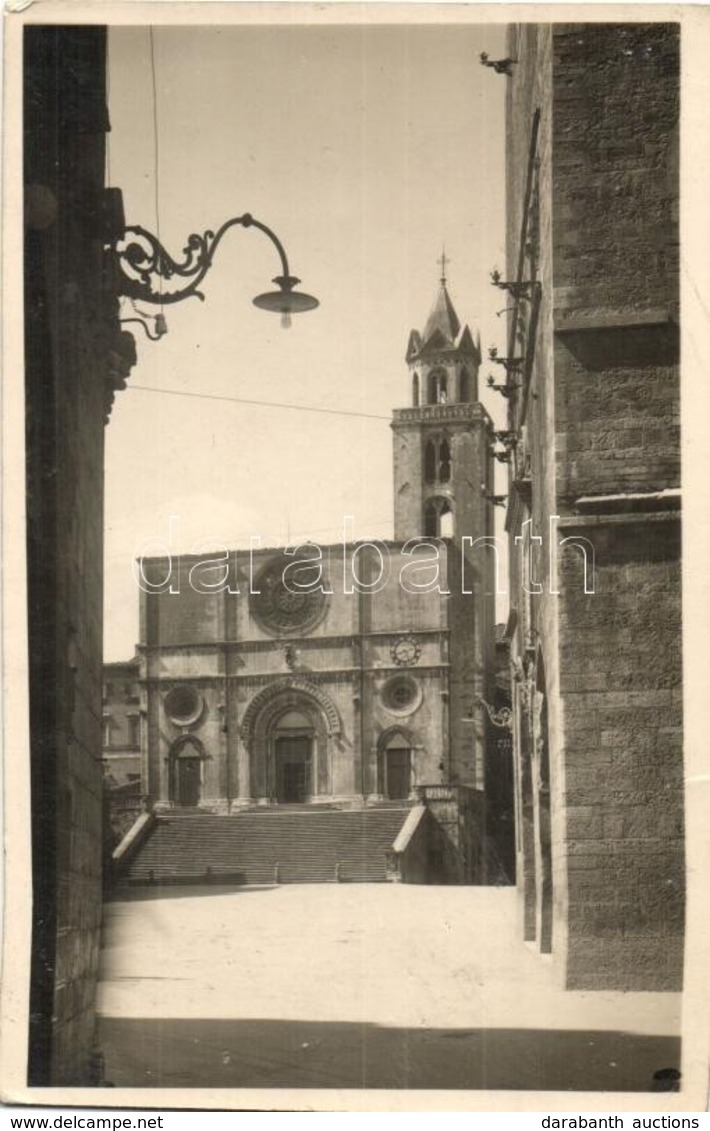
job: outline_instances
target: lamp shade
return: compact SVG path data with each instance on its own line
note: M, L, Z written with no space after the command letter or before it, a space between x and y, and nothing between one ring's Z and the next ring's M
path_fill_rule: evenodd
M254 305L262 309L285 315L303 312L314 309L319 306L319 302L315 297L292 289L301 281L297 278L292 276L279 276L272 280L280 289L257 295L253 300Z

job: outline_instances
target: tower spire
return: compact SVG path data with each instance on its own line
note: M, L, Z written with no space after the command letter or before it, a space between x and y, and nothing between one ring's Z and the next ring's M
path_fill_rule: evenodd
M441 268L441 273L440 282L442 287L445 287L447 282L446 275L446 265L451 261L446 255L444 246L442 243L442 252L441 257L437 260Z

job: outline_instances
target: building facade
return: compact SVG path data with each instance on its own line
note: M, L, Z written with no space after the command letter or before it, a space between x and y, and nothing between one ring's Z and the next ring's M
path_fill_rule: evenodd
M679 28L659 24L523 25L511 29L506 70L507 94L507 278L493 277L510 298L507 357L503 382L510 420L502 437L511 469L507 521L511 543L511 613L509 623L515 717L517 871L523 936L549 953L564 985L578 989L676 990L681 985L684 904L682 701L681 691L678 202Z
M104 784L110 788L141 781L142 762L141 753L141 733L139 671L139 662L135 660L105 664L103 670L102 724L103 728L102 757L104 776Z
M475 704L489 693L493 639L494 591L486 540L492 532L490 419L476 397L480 349L467 327L461 329L444 280L423 334L412 332L407 353L413 403L394 413L395 541L232 552L219 563L193 557L142 561L140 656L145 761L142 774L149 800L156 809L198 807L221 814L256 805L322 804L355 807L413 798L427 787L456 786L484 797L490 772L485 722Z
M105 857L104 886L108 882L111 868L110 857L143 810L143 791L142 772L139 662L135 659L129 661L104 664L103 675L102 725L103 731L102 754L104 802L104 825L103 836Z

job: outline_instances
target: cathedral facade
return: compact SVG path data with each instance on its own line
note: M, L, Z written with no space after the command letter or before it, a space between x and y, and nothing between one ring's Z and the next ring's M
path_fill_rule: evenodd
M142 702L143 782L154 810L196 809L225 814L253 806L318 805L353 807L411 799L449 786L485 796L487 775L485 716L476 704L488 694L494 639L494 589L487 541L493 534L491 421L478 399L479 344L467 327L461 327L442 277L439 294L423 332L412 331L406 352L412 403L394 412L395 540L233 551L220 560L151 558L141 561L140 675Z

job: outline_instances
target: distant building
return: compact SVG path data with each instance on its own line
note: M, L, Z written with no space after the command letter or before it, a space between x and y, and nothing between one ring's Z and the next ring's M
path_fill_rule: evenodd
M141 730L139 680L139 662L137 658L129 661L104 664L103 672L103 702L102 723L103 727L102 760L104 771L104 782L111 788L141 781Z
M496 281L509 298L507 359L499 359L509 413L506 447L510 464L511 611L508 629L513 675L518 878L523 936L551 955L560 979L572 989L673 990L681 986L684 912L684 850L681 650L678 201L679 28L669 24L557 24L512 27L508 47L507 83L507 267Z
M147 794L157 812L199 809L224 815L257 806L321 805L352 808L398 801L459 799L467 791L475 826L453 869L453 878L483 880L489 872L485 849L486 799L496 762L489 757L487 727L477 699L490 695L494 612L491 551L473 546L474 539L492 536L491 422L478 399L479 344L458 321L444 279L424 331L411 333L406 357L412 393L410 407L394 412L395 542L333 545L301 548L294 557L282 548L232 552L223 572L197 558L144 560L139 651L147 749ZM434 578L434 561L439 572L436 588L421 592Z
M102 758L105 811L104 845L107 856L114 850L142 810L143 784L139 674L139 660L135 658L129 661L104 664L103 675L102 723L103 729Z

